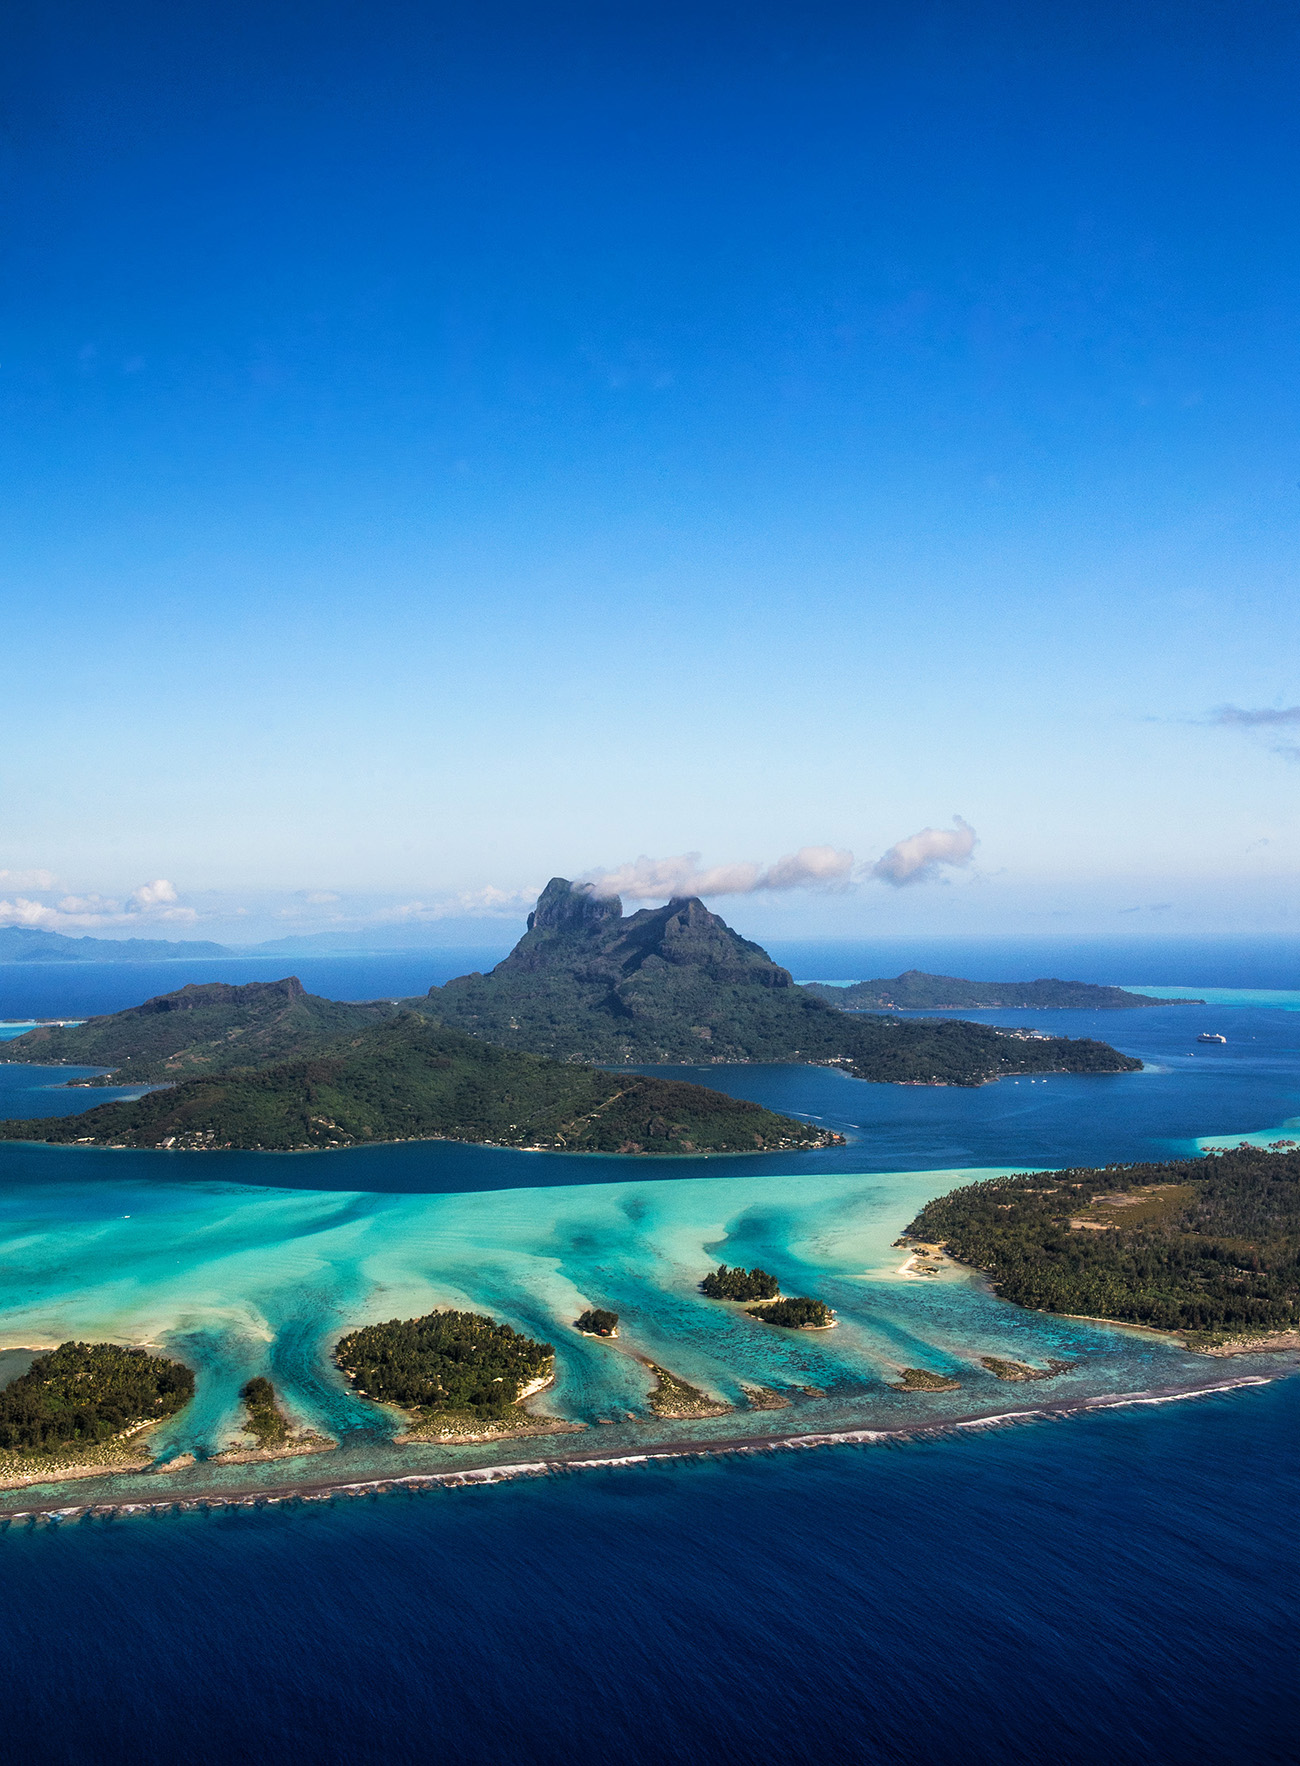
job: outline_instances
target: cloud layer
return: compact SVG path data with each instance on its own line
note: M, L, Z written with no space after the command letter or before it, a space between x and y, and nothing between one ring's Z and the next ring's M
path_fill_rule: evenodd
M675 897L729 895L807 888L843 887L851 878L854 862L853 853L826 846L810 846L786 856L767 868L751 860L703 868L699 852L658 859L643 855L611 870L591 872L581 879L599 895L617 895L629 900L662 900Z
M976 843L976 831L958 815L954 820L955 826L949 830L926 827L894 845L870 868L869 875L896 888L935 880L943 867L962 867L970 862Z
M140 884L124 901L95 894L81 896L66 894L53 904L21 894L0 901L0 927L24 927L37 930L61 932L162 923L191 924L197 917L194 909L180 905L177 889L165 878ZM0 885L49 891L57 887L57 879L47 871L0 872Z

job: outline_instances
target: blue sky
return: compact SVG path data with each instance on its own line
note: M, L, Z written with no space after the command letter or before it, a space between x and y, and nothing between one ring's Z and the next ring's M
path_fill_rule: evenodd
M847 854L805 886L716 895L715 906L755 933L1289 927L1298 866L1297 443L1297 18L1289 6L783 6L95 5L31 8L4 74L2 307L4 710L0 918L68 929L229 937L372 923L444 940L483 911L507 913L551 874L611 873L642 856L752 881L805 847ZM910 868L877 862L923 828L952 831L958 815L977 838Z

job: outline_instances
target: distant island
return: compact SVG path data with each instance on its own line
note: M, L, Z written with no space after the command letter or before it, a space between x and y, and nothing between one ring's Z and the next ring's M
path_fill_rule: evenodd
M905 1231L908 1238L943 1245L952 1257L987 1272L1001 1297L1018 1304L1051 1312L1117 1320L1186 1334L1191 1346L1213 1348L1236 1339L1248 1342L1300 1330L1300 1150L1265 1151L1245 1144L1231 1151L1194 1159L1021 1174L963 1186L929 1203Z
M805 991L844 1011L910 1010L1023 1009L1122 1009L1187 1004L1205 1005L1205 1000L1173 1000L1140 994L1116 987L1046 978L1027 982L977 982L910 969L894 979L874 979L851 984L805 983Z
M581 1334L609 1338L618 1337L619 1314L603 1308L590 1308L583 1311L575 1322L575 1327Z
M191 958L221 958L234 954L227 946L207 941L174 941L139 939L107 940L88 936L76 937L25 927L2 927L0 931L0 963L53 962L145 962Z
M110 1103L72 1117L0 1122L0 1139L180 1150L310 1151L395 1141L440 1138L542 1150L667 1155L799 1150L837 1144L843 1137L700 1086L658 1078L615 1075L596 1069L503 1050L408 1012L320 1045L311 1056L182 1081L133 1101Z

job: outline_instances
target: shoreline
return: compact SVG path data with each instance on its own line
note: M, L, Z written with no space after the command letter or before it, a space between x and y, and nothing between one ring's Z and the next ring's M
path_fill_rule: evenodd
M585 1470L610 1470L676 1460L842 1446L884 1445L936 1439L963 1431L1007 1427L1028 1422L1063 1419L1133 1406L1162 1405L1264 1386L1300 1372L1299 1362L1291 1366L1217 1379L1190 1386L1170 1386L1047 1401L1037 1405L892 1428L867 1427L738 1437L712 1442L669 1441L639 1450L588 1454L428 1472L391 1472L358 1479L303 1481L277 1488L255 1486L203 1493L118 1498L82 1504L59 1499L28 1509L0 1511L0 1530L24 1521L30 1524L148 1514L278 1506L286 1502L308 1502L483 1485Z

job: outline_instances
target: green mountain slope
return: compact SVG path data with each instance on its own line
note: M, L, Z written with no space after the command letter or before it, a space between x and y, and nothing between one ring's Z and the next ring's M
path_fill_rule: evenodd
M896 978L868 980L849 985L808 983L805 990L828 1004L845 1010L1034 1009L1117 1009L1206 1003L1202 1001L1171 1001L1114 987L1051 979L1022 982L977 982L910 969Z
M308 994L296 977L268 983L191 985L118 1013L93 1018L73 1027L39 1027L0 1046L0 1061L104 1067L111 1071L96 1083L119 1085L135 1081L153 1083L262 1065L267 1062L307 1054L351 1029L369 1027L392 1017L396 1008L386 1002L348 1005Z
M132 1102L106 1104L76 1117L0 1123L0 1139L183 1149L311 1150L399 1140L438 1138L556 1150L675 1154L808 1148L831 1144L841 1137L698 1086L650 1078L626 1077L500 1049L408 1013L346 1037L308 1058L179 1083Z
M865 1079L923 1083L975 1084L1007 1074L1050 1071L1113 1072L1133 1070L1141 1064L1096 1041L1034 1038L971 1024L853 1019L829 1005L693 898L624 917L618 899L601 899L563 879L553 879L539 899L524 939L490 974L461 977L411 1003L443 1022L502 1046L572 1060L625 1064L773 1061L835 1061Z

